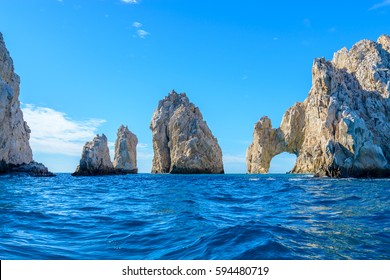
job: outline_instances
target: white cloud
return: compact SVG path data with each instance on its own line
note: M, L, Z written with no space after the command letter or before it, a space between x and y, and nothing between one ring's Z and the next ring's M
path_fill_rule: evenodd
M149 145L150 144L144 143L138 143L137 148L137 156L138 160L150 160L152 159L154 155L154 151L153 150Z
M142 23L138 22L133 22L132 26L136 28L138 28L142 27Z
M81 156L82 148L86 141L91 141L96 134L99 126L105 122L105 120L97 119L91 119L83 121L75 121L68 117L65 113L56 111L50 108L38 107L27 103L23 110L24 118L27 122L32 132L31 133L30 144L34 152L38 152L50 154L59 154L71 156Z
M144 143L138 143L138 147L141 148L147 148L150 146L148 144Z
M390 6L390 0L386 0L384 1L383 1L372 6L369 10L372 10L380 8L387 6Z
M145 39L146 37L146 36L150 35L150 33L144 30L140 29L138 31L137 29L137 34L139 38Z
M136 4L140 1L138 0L121 0L121 2L128 4Z

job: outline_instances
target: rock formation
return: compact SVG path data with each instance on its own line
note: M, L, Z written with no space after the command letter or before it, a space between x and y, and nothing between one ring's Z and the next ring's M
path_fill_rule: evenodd
M30 130L27 124L23 119L23 114L20 108L19 95L19 89L20 79L18 75L14 73L13 61L10 56L7 50L1 32L0 34L0 174L5 173L26 173L35 176L53 176L44 165L34 162L31 148L29 144Z
M138 173L137 164L136 151L136 147L138 143L138 140L136 135L129 131L128 127L122 125L118 130L117 135L117 139L115 145L115 153L113 165L115 169L121 171L125 173Z
M203 118L198 108L190 102L185 93L178 94L173 90L169 95L159 102L158 107L153 115L150 127L152 131L154 154L152 169L152 173L170 173L197 174L224 173L222 158L222 152L218 144L217 140L213 135Z
M390 36L383 35L375 42L367 40L363 40L354 45L349 51L345 48L335 53L332 61L327 61L323 58L314 60L312 71L312 87L306 100L289 108L284 115L280 128L272 129L271 122L267 117L262 117L255 127L253 143L249 147L247 151L247 169L249 173L264 173L268 171L270 162L273 156L282 152L288 152L297 155L297 160L292 173L313 173L319 176L342 177L379 177L390 176L390 72Z
M75 176L83 176L106 175L111 175L121 173L115 170L111 161L108 147L107 138L103 133L102 136L97 135L92 141L88 142L84 145L81 158L80 163L76 170L72 175Z

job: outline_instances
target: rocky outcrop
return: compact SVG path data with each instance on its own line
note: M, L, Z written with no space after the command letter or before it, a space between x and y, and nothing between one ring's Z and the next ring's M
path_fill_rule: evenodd
M342 177L379 177L390 176L390 75L390 36L383 35L375 42L367 40L363 40L354 45L349 51L345 48L335 53L332 61L327 61L323 58L314 60L312 71L312 87L306 100L301 103L297 103L285 113L280 128L272 129L270 120L264 116L256 125L254 132L254 140L247 150L247 169L249 173L263 173L268 172L270 162L273 156L282 152L288 152L297 155L297 160L292 173L313 173L319 176Z
M75 176L85 176L106 175L110 175L122 173L114 169L113 165L110 159L109 149L108 147L107 138L103 133L102 136L98 135L91 141L86 143L83 148L82 154L79 165L76 170L72 175Z
M34 161L31 162L25 165L25 163L16 165L12 164L5 164L4 162L0 162L0 174L14 174L29 175L35 177L50 177L55 176L54 174L49 171L47 167L45 167L42 163L38 163Z
M137 165L136 151L136 147L138 143L138 139L136 135L129 131L128 127L122 125L118 130L117 135L117 139L115 145L115 153L113 165L115 169L125 173L129 174L138 172Z
M54 176L44 166L33 161L32 151L29 144L30 129L23 118L23 114L20 108L19 95L19 89L20 79L18 75L14 73L14 69L13 62L7 50L1 32L0 35L0 174L9 173L26 173L35 176Z
M224 173L222 158L222 152L218 144L217 140L213 135L203 118L198 108L190 102L185 93L178 94L173 90L169 95L159 102L158 107L153 115L150 127L152 131L154 154L152 169L152 173L168 173L199 174Z

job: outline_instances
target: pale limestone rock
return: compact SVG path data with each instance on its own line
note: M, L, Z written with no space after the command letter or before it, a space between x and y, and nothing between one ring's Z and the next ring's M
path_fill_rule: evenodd
M203 118L198 108L190 102L185 93L178 94L173 90L169 95L159 102L158 107L153 115L150 127L153 135L153 141L154 155L152 169L152 173L181 173L186 174L199 173L223 173L222 152L218 144L217 140L213 135Z
M30 130L23 118L23 114L20 108L19 95L19 89L20 79L18 75L14 73L14 69L13 62L5 45L2 34L0 32L0 173L26 173L35 176L53 176L43 164L39 164L33 161L32 151L29 144Z
M275 153L288 152L297 155L297 160L292 173L313 173L320 176L343 177L375 177L390 176L390 103L389 99L390 89L390 36L383 35L375 42L367 40L363 40L354 45L349 52L346 47L335 53L333 60L315 59L312 71L312 87L306 100L302 103L297 103L285 113L280 128L276 129L268 128L268 133L261 120L255 127L254 140L247 152L247 164L249 173L264 173L268 172L270 162ZM272 132L279 137L259 137L264 134L268 135Z
M128 127L122 125L118 130L117 135L117 139L115 145L115 153L114 160L113 164L114 168L125 173L137 173L138 171L137 166L137 162L136 147L138 143L138 139L136 135L129 131Z
M250 146L247 151L247 168L249 173L267 173L269 169L271 160L274 156L282 152L285 148L285 144L283 140L283 135L280 129L273 129L272 127L271 120L266 116L264 116L256 123L253 136L253 142Z
M106 175L110 175L119 173L114 168L110 158L109 150L106 136L103 133L102 136L97 135L92 141L86 143L83 148L82 154L79 165L76 170L72 175L75 176L83 176Z
M0 33L0 148L0 160L10 164L19 165L17 164L30 163L32 160L32 152L29 143L29 138L30 130L23 118L23 114L20 108L19 95L19 88L20 80L19 76L14 73L14 69L13 62L5 46L2 35Z

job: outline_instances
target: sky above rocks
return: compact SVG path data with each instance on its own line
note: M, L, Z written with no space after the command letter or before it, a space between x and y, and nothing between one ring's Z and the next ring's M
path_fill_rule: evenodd
M240 1L202 0L34 0L0 0L0 29L13 59L16 71L21 77L21 101L25 118L32 131L30 141L36 161L42 162L55 172L74 172L80 158L83 145L97 134L106 133L112 154L117 130L121 124L128 125L129 129L138 136L138 166L141 173L150 173L153 151L149 126L152 115L159 101L173 89L179 92L186 92L191 102L198 106L223 151L225 169L226 173L246 173L245 152L252 139L254 124L264 115L270 116L274 127L278 127L285 111L296 102L305 100L311 85L311 68L314 57L332 58L333 53L345 46L349 49L353 44L362 39L376 40L380 35L390 33L390 1L373 0L363 1L266 1L244 0ZM272 161L270 172L282 173L291 169L296 159L293 155L281 154Z

